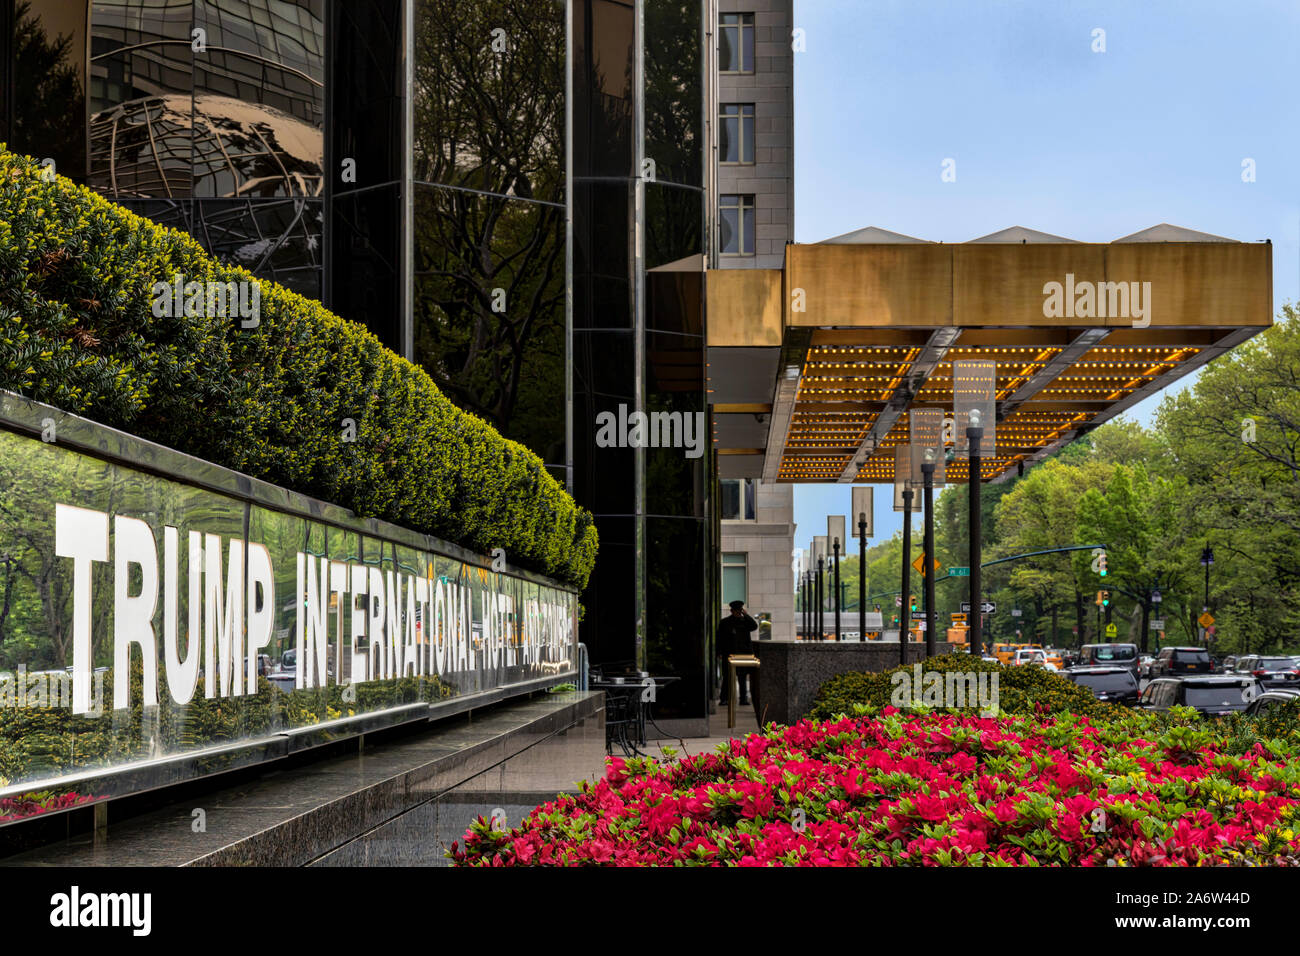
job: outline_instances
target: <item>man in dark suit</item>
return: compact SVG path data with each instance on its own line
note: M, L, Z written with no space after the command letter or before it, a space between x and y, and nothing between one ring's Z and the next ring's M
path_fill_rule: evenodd
M743 600L730 601L730 614L722 619L717 629L717 646L721 670L722 684L720 703L725 705L729 699L730 686L727 656L753 653L749 634L758 629L758 624L745 610ZM737 680L739 691L739 704L749 704L749 672L746 668L737 671Z

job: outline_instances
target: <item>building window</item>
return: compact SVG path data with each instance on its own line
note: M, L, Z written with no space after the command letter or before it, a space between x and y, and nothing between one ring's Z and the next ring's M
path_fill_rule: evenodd
M720 15L719 40L719 70L723 73L754 73L754 13L725 13Z
M735 553L724 553L722 555L722 603L724 607L737 600L747 601L747 554L743 552Z
M755 160L755 106L751 104L723 104L720 108L719 124L720 136L720 162L726 164L753 164Z
M724 194L720 198L720 251L722 255L737 256L753 255L755 251L755 197L751 195Z
M757 480L748 479L722 479L720 483L721 489L721 518L727 520L754 520L756 516L755 500Z

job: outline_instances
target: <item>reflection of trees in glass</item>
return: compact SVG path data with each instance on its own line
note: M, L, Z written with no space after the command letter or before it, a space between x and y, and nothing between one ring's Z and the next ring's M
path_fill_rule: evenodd
M0 669L11 669L23 662L29 671L62 667L71 662L72 618L71 610L72 578L71 562L55 557L54 502L73 500L74 490L94 498L103 487L104 472L88 458L34 453L43 446L31 440L4 433L0 440L0 574L5 589L0 604ZM102 617L105 609L102 605L96 609Z
M563 197L564 37L562 6L553 2L464 4L443 0L427 0L420 5L416 32L415 179L477 190L481 193L426 188L417 193L416 235L415 340L417 359L456 403L482 416L508 437L526 444L549 462L563 461L564 319L564 246L562 210L559 206L508 200L504 196L559 202Z
M657 180L698 185L702 183L702 156L701 149L702 111L700 41L700 4L691 0L648 0L645 9L645 101L646 155L655 160Z
M702 190L653 183L647 186L645 193L645 234L647 267L652 269L694 255L701 255L704 250L702 238L704 213Z
M549 462L563 461L555 445L563 441L564 349L564 251L561 208L444 189L422 188L417 195L415 317L417 359L455 403L487 419L507 437L523 442Z
M72 37L56 36L52 41L43 29L39 17L32 14L30 0L20 0L15 11L14 57L15 107L11 147L39 158L52 157L55 161L58 173L79 182L85 178L84 113L85 107L84 92L75 59L81 52L72 50Z
M565 86L563 5L552 0L483 0L471 4L456 0L424 0L418 5L415 44L415 180L477 189L492 193L559 202L562 198Z

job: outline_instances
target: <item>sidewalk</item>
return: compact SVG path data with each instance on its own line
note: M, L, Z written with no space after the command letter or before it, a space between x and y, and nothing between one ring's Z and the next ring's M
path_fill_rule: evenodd
M668 758L663 752L665 747L676 752L676 757L689 756L713 751L720 745L733 738L742 738L759 730L753 706L736 704L736 727L729 729L727 725L727 709L725 705L718 705L716 712L709 716L709 737L698 737L651 739L640 748L648 755L662 761L676 758ZM647 734L655 732L652 725Z

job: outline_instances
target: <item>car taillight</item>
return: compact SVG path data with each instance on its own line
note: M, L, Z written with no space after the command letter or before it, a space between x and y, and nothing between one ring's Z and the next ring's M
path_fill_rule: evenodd
M1266 676L1268 672L1262 669L1260 670L1256 670L1252 672L1254 677L1262 677Z

